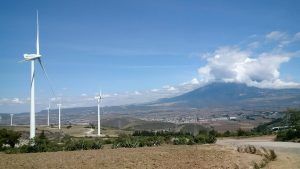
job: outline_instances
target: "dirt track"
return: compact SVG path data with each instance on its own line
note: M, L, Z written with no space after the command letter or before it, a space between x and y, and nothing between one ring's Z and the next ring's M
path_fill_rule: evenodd
M257 137L253 138L237 139L230 138L218 139L217 144L220 145L228 146L232 146L236 147L242 145L253 145L257 147L264 147L266 148L275 150L275 151L278 156L277 160L270 163L268 165L266 168L275 169L299 169L300 167L300 143L286 142L276 142L272 140L274 140L274 136L269 136L265 137Z
M218 139L217 144L222 145L229 145L233 146L246 145L252 145L260 147L264 147L266 148L273 149L277 152L288 153L298 154L300 157L300 143L286 142L275 142L273 136L269 136L267 137L258 137L252 138L238 139L226 138L222 139Z

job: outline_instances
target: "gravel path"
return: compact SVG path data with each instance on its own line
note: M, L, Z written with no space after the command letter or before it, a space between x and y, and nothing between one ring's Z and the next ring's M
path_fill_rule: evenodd
M256 138L237 139L228 138L220 139L218 139L217 144L222 145L238 146L243 145L253 145L259 147L263 147L271 149L274 149L276 152L291 153L300 155L300 143L286 142L276 142L271 139L269 138L271 137L258 137Z
M243 145L253 145L257 147L264 147L266 148L275 150L275 151L277 155L277 159L276 160L269 163L265 168L270 169L299 169L300 167L300 143L286 142L276 142L272 140L274 140L274 136L272 137L260 137L250 138L240 139L228 138L218 139L217 144L225 146L231 146L235 147Z
M95 136L95 134L93 134L94 130L94 129L93 128L89 129L86 133L85 131L86 136Z

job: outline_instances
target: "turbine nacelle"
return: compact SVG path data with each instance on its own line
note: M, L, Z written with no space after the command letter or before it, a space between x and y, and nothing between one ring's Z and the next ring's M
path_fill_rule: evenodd
M39 54L24 54L24 57L25 61L36 60L34 59L38 59L42 56Z
M96 99L98 103L102 102L103 99L102 92L99 92L99 95L95 96L95 100Z
M99 95L100 96L95 96L95 99L98 100L103 99L103 97Z

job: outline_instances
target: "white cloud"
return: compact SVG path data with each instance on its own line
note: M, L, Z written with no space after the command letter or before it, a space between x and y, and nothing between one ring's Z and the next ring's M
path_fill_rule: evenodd
M158 89L152 89L151 92L158 92L160 90Z
M248 47L254 49L259 47L260 43L261 42L256 41L254 42L250 42L252 43L248 44Z
M198 87L202 84L203 84L203 81L200 82L197 78L194 78L191 80L183 83L178 86L179 90L184 90L182 91L191 90L195 88Z
M51 100L49 101L54 101L58 100L54 97L49 99Z
M88 95L86 93L82 93L81 96L84 97Z
M193 78L190 82L190 84L194 85L198 85L199 83L198 79L197 78Z
M162 87L164 90L169 91L174 91L178 90L174 87L169 85L166 85Z
M285 82L280 79L280 68L281 64L289 61L293 54L287 53L262 53L254 56L254 54L249 51L245 51L240 49L236 47L222 47L211 53L210 57L206 58L207 64L197 70L200 76L202 81L208 82L215 81L233 82L244 83L250 85L265 88L278 88L295 87L299 87L299 83L289 82Z
M0 105L10 105L23 104L27 102L27 100L26 99L14 98L8 99L10 98L1 98L0 101Z
M281 48L285 47L286 46L287 46L292 43L300 40L300 32L298 32L293 35L289 34L285 32L275 31L268 33L265 37L267 41L266 40L267 44L269 42L273 42L278 43L278 47Z
M295 41L300 40L300 32L298 32L294 35L294 39Z
M171 86L170 87L166 89L169 91L173 91L177 90L175 87Z
M138 91L134 91L134 94L136 95L140 95L142 94Z
M109 94L102 94L102 97L105 98L111 97L111 95Z
M18 98L13 98L11 101L11 102L16 104L20 104L25 103Z
M273 31L271 32L266 35L266 39L269 40L277 41L287 39L288 37L288 35L286 33L278 31Z

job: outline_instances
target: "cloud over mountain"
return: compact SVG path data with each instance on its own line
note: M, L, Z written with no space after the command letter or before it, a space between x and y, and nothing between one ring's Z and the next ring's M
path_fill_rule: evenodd
M291 88L300 87L300 84L295 82L283 81L280 77L280 66L284 63L289 62L292 58L296 56L298 52L287 52L282 49L278 50L278 46L270 51L266 51L258 53L249 49L242 49L236 46L228 46L226 47L221 47L211 53L206 54L204 58L206 59L206 65L198 69L199 76L201 81L208 82L218 81L231 82L244 83L248 85L253 86L264 88ZM287 34L276 31L277 32L272 32L266 35L266 39L276 40L278 43L282 43L285 41L292 41L297 34L291 39L289 39Z

